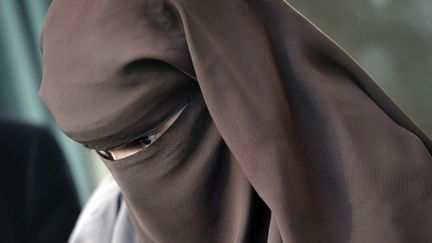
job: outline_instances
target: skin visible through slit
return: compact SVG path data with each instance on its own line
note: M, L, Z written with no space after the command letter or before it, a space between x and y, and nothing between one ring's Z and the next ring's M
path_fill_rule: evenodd
M102 151L97 151L101 154L106 157L108 157L113 160L117 160L122 159L137 153L143 150L148 147L161 136L165 133L167 129L171 126L180 115L186 106L184 106L158 128L147 136L145 140L139 140L133 141L117 147L108 150Z

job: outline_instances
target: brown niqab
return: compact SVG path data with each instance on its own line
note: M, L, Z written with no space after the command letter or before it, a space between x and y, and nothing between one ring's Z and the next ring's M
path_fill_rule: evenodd
M108 0L54 0L50 8L43 34L44 77L40 93L62 130L73 139L93 149L105 149L125 143L151 130L184 105L188 104L174 125L148 148L123 159L104 161L119 184L127 203L134 226L142 242L393 242L432 242L432 143L349 55L293 8L281 0Z

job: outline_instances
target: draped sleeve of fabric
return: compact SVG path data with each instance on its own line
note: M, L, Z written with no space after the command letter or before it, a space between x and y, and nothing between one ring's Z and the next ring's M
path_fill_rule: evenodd
M432 172L431 141L386 94L352 57L308 20L283 0L234 0L230 1L200 0L174 0L174 4L182 21L188 46L198 82L209 112L222 137L240 165L251 184L271 210L283 242L425 242L432 240Z

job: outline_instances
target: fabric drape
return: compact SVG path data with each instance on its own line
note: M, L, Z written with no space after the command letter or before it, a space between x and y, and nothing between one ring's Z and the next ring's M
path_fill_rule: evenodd
M73 139L93 149L108 149L131 141L153 129L180 107L187 106L173 126L150 147L131 156L115 161L103 159L122 190L135 229L143 242L425 242L432 240L432 172L431 141L404 113L346 52L291 6L282 0L179 0L77 1L57 0L51 5L43 33L44 77L40 93L62 130Z

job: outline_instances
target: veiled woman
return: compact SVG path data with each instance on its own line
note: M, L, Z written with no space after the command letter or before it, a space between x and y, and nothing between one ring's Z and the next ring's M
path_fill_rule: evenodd
M54 0L50 8L42 38L44 69L40 94L52 113L59 127L71 138L98 152L119 186L135 233L139 242L296 242L365 242L372 243L393 242L432 242L432 143L349 55L298 12L282 0ZM169 120L173 122L163 134L159 133Z

